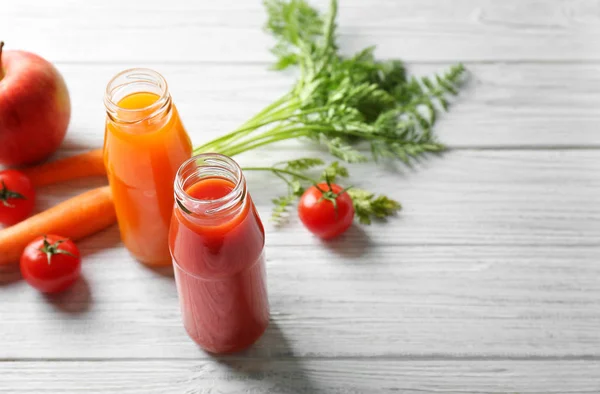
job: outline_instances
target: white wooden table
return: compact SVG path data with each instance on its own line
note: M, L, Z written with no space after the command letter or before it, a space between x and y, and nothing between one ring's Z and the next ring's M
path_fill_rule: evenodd
M148 270L128 257L115 227L80 243L84 255L83 280L65 294L45 298L24 283L17 273L0 273L0 392L261 393L600 393L600 40L600 1L478 0L341 0L339 23L341 48L348 53L376 43L378 57L406 59L415 74L435 72L460 59L471 71L471 80L450 113L442 118L436 132L452 149L442 157L428 160L412 169L370 165L353 167L353 184L390 194L404 203L403 213L388 223L354 229L336 242L323 244L306 232L296 218L280 230L268 223L268 279L273 323L257 345L243 354L215 358L204 353L186 336L180 320L175 284L169 271ZM234 128L286 90L294 76L269 71L271 39L260 30L266 16L259 1L225 0L85 1L0 0L0 35L9 49L20 48L36 52L56 63L71 90L73 113L69 134L59 155L67 155L102 145L104 112L101 98L107 82L118 70L145 65L164 73L184 121L196 144ZM284 187L267 174L248 174L249 186L265 222L271 209L270 199ZM314 152L309 144L289 143L238 157L246 166ZM103 184L100 179L44 188L40 193L39 210L86 189Z

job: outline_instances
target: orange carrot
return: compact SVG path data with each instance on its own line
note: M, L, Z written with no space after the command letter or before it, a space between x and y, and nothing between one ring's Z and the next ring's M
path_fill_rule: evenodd
M42 186L85 177L106 175L106 172L103 161L103 149L96 149L80 154L20 170L28 176L36 187Z
M107 186L91 190L61 203L45 211L31 217L13 226L0 230L0 266L18 262L21 254L27 244L40 235L49 234L54 234L68 238L75 241L95 233L107 227L116 222L116 215L110 188Z

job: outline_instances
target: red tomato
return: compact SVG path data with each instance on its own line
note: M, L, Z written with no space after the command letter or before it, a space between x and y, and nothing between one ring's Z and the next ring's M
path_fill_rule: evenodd
M314 234L324 239L328 239L333 238L343 233L351 226L354 216L354 209L351 197L338 185L325 183L321 183L307 189L301 197L298 208L298 214L305 227Z
M29 216L33 209L35 202L35 191L32 183L26 175L15 170L0 171L0 223L9 226L16 224Z
M20 259L20 266L21 272L24 278L31 286L44 293L54 293L62 291L66 289L72 285L80 275L81 267L81 262L80 253L77 247L72 241L60 236L51 235L36 238L26 247Z

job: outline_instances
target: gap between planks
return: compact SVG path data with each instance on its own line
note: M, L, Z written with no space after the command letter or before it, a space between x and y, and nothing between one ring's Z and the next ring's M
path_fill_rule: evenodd
M484 146L466 146L454 145L446 151L504 151L508 152L513 151L571 151L584 150L588 151L600 150L600 144L578 145L580 144L568 145L548 145L541 144L537 145L532 145L514 146L506 145Z
M406 65L441 66L445 66L455 63L461 63L468 67L470 65L577 65L600 65L600 60L590 59L567 59L563 60L559 59L519 60L504 60L500 59L474 60L463 61L460 59L420 60L404 60L400 58ZM268 61L250 61L246 60L238 61L213 60L187 61L165 61L141 60L140 63L149 66L231 66L239 67L258 66L268 68L274 65L276 59L274 58L272 62ZM128 66L133 62L124 60L106 61L96 60L92 61L64 60L57 60L52 63L58 66L77 66L81 65L86 66L116 66L123 65ZM393 58L376 56L376 60L388 60ZM342 54L347 56L352 54Z
M446 152L454 151L469 152L480 152L478 151L492 152L496 151L500 152L508 152L547 151L593 151L600 150L600 144L581 145L577 144L571 145L545 145L542 144L538 145L511 146L509 145L479 146L467 146L453 145L447 148ZM70 147L67 141L66 146L61 147L60 152L58 152L58 158L60 158L88 151L91 148ZM314 147L309 146L300 148L300 150L306 150ZM284 147L288 150L295 150L294 148ZM361 153L368 153L365 149ZM333 161L335 157L331 156Z
M529 355L520 356L516 355L483 355L479 356L467 355L435 354L425 355L421 354L403 355L347 356L282 356L266 357L248 356L250 357L221 355L211 356L199 351L199 355L207 357L129 357L125 358L99 357L48 357L0 358L0 363L15 362L115 362L156 361L225 360L231 362L266 361L290 361L294 360L315 361L449 361L453 362L502 361L542 362L569 361L600 361L600 355L589 354L557 356Z

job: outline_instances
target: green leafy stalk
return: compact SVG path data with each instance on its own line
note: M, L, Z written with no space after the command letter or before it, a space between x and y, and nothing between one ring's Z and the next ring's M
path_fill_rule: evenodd
M281 162L269 167L244 167L243 171L265 171L273 173L285 182L288 187L288 194L273 199L274 206L271 219L278 224L282 224L287 216L289 209L304 192L307 187L313 186L324 180L329 184L336 181L339 177L348 178L348 170L337 162L333 162L321 169L320 177L315 178L311 171L319 167L323 167L325 163L319 158L304 158L285 162ZM378 196L366 190L349 187L337 194L331 193L331 186L328 190L321 190L325 199L335 202L337 195L346 192L351 196L356 216L361 224L371 224L373 219L382 219L395 214L401 209L401 205L396 201L382 195Z
M413 159L426 154L440 152L446 148L434 137L433 128L440 112L448 109L451 97L457 94L464 78L465 69L462 64L453 65L446 72L430 77L411 77L400 60L379 61L374 58L374 47L369 47L349 57L340 55L336 40L337 0L331 0L328 14L322 15L304 0L263 0L268 16L266 28L277 41L271 52L278 58L272 68L279 70L294 68L298 71L298 79L287 93L243 124L240 128L196 148L194 154L211 151L231 156L289 139L304 139L323 146L334 156L346 162L363 162L368 159L361 147L369 147L372 160L397 159L409 165ZM362 194L360 199L377 205L377 214L382 215L395 207L392 203ZM276 200L278 208L289 203L290 198ZM270 171L277 175L282 175L281 171Z
M358 218L361 224L371 224L373 218L382 219L394 214L401 209L400 203L383 195L376 196L376 195L368 191L360 189L349 189L348 193L352 199L356 217Z
M447 110L450 102L448 97L457 94L465 71L461 63L453 66L443 74L421 78L409 77L402 62L397 60L378 61L373 57L374 47L367 48L351 57L344 57L339 54L336 39L337 1L331 0L328 14L324 17L302 0L264 0L268 16L266 28L278 40L272 51L278 59L274 68L279 70L296 66L300 71L300 77L288 93L266 108L235 131L197 148L195 153L211 150L232 155L288 139L306 138L325 146L335 156L347 162L362 162L367 158L354 147L364 142L368 143L373 158L396 158L406 163L420 155L443 150L444 146L435 139L432 130L440 110Z

